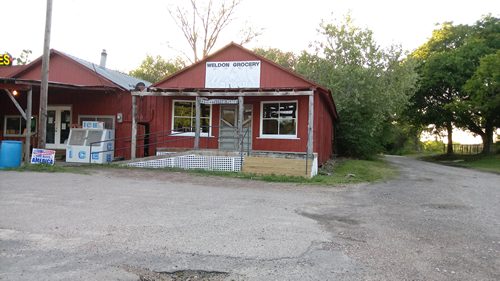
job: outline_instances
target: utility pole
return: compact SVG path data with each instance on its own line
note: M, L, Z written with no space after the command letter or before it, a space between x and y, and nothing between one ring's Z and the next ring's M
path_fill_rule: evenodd
M50 37L51 29L52 7L52 0L47 0L46 15L46 19L44 39L44 45L42 61L41 82L40 93L40 97L38 133L38 148L44 149L46 145L46 131L47 113L48 91L49 59L50 61Z

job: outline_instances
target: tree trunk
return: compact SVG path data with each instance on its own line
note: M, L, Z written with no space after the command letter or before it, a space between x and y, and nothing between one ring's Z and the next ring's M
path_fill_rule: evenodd
M447 146L447 150L446 154L449 155L453 154L453 143L452 139L453 127L451 122L448 122L446 125L448 135L447 136L448 142Z
M493 152L493 126L491 121L490 123L488 119L486 122L485 130L485 134L481 136L482 138L483 143L483 147L482 154L492 154Z

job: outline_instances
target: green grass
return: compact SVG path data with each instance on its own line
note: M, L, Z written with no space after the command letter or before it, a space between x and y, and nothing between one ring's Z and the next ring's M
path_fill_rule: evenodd
M373 182L387 180L395 177L398 173L396 169L383 159L367 160L345 159L339 159L333 166L333 173L330 175L324 175L325 172L332 172L332 168L328 165L320 170L320 174L312 179L318 181L322 184L346 184L350 183Z
M190 173L206 176L220 176L264 181L269 182L293 183L302 184L325 185L336 185L356 183L371 182L386 180L397 176L397 171L385 161L381 159L371 160L339 159L334 164L329 163L322 168L317 176L311 178L276 175L260 175L244 173L223 172L200 170L189 170Z
M4 171L8 171L31 172L40 172L55 173L59 173L63 172L65 173L69 173L88 174L86 167L70 166L49 165L45 164L27 164L17 168L12 168L4 169Z
M371 182L386 180L394 177L397 173L395 169L385 161L381 159L371 160L364 160L346 159L340 158L333 162L328 163L321 168L318 175L312 178L277 175L260 175L245 173L225 172L201 170L185 170L177 168L173 168L155 169L155 171L182 172L202 176L216 176L273 182L321 185L336 185L356 183ZM97 169L115 168L122 169L138 169L114 165L93 165L71 166L63 166L55 165L53 166L41 164L42 165L27 165L17 168L8 170L19 171L46 172L54 173L57 172L63 172L85 174L89 174L92 170Z
M450 156L445 154L441 155L437 155L433 156L423 157L421 159L447 165L469 168L483 171L499 173L500 175L500 154L490 155L484 155L480 154L476 155L457 155L455 154Z

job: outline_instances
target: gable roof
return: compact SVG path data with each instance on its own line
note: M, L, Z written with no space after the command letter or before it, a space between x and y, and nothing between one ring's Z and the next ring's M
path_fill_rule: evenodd
M195 71L198 68L203 68L207 61L216 59L225 53L230 52L232 48L237 51L240 55L244 55L249 58L244 60L249 60L250 58L262 61L267 65L282 73L282 77L287 76L288 80L292 79L295 80L295 84L300 84L300 88L310 87L313 88L320 88L325 91L329 90L312 81L298 74L293 71L249 50L238 44L231 42L229 44L203 59L171 75L152 85L153 87L162 88L171 88L167 86L172 81L178 79L182 76L187 75L187 72ZM261 85L262 88L270 88L263 85ZM187 88L198 88L196 87L184 87ZM201 89L205 87L197 87Z
M152 84L150 82L127 75L118 71L112 70L87 61L51 48L50 53L51 59L49 69L49 82L56 84L63 84L83 87L87 86L90 87L117 88L128 91L135 89L136 85L141 82L148 86ZM26 79L32 81L40 81L40 72L36 71L41 65L42 58L41 56L27 65L14 69L10 73L4 72L0 72L0 77L12 78L21 80ZM67 72L79 72L73 75Z
M226 89L206 89L204 84L205 80L205 66L207 61L222 59L219 61L262 60L261 69L261 84L259 90L283 90L281 89L294 90L313 89L316 93L320 94L323 100L326 101L334 118L338 118L335 103L330 90L300 75L289 69L284 67L233 42L232 42L221 49L201 60L175 73L152 85L155 88L167 90L184 90L188 89L195 90L203 90L218 91Z
M89 62L87 61L62 52L59 52L71 58L84 66L100 75L121 87L126 90L131 90L135 89L136 85L141 82L145 84L146 87L150 86L153 83L134 77L130 76L124 73L106 68L94 63Z
M5 78L9 78L14 74L19 72L27 67L27 65L12 65L14 66L10 66L0 67L0 77Z

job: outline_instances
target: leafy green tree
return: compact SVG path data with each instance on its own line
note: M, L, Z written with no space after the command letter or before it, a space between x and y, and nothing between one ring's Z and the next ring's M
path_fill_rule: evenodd
M495 127L500 127L500 49L496 53L485 56L481 58L479 67L476 70L472 78L467 81L464 87L465 91L469 94L468 98L458 105L462 107L460 108L459 112L466 113L464 117L460 117L466 119L463 123L468 124L467 127L470 131L481 136L483 143L483 153L493 153L493 133Z
M337 129L337 141L339 152L345 155L368 158L379 152L383 151L386 137L384 127L390 125L396 125L398 119L413 93L417 77L412 60L404 60L401 48L396 46L383 51L374 41L372 31L355 26L350 16L346 16L344 21L337 24L331 23L322 23L320 30L324 40L315 43L316 50L315 54L302 53L299 57L296 69L304 75L331 89L336 103L340 118Z
M160 55L155 57L148 55L146 57L138 68L129 72L129 75L145 80L150 82L155 83L161 80L165 77L174 73L180 70L185 67L185 63L179 58L169 61L164 60Z
M286 68L293 69L295 69L295 66L297 62L297 56L292 52L284 52L279 49L275 48L266 48L268 49L261 48L257 48L253 50L253 51L259 55L260 55Z
M491 138L487 138L485 112L478 110L482 107L477 102L489 103L484 99L473 98L475 92L470 85L466 91L465 84L471 79L479 66L481 58L500 49L500 25L498 19L487 15L473 26L461 25L454 26L450 23L444 23L440 29L434 31L431 39L413 53L412 57L419 62L418 70L421 77L418 91L412 99L412 108L407 112L415 124L426 125L433 124L438 129L446 129L448 133L448 143L447 154L453 153L452 146L452 132L454 126L467 129L483 137L484 147L484 152L488 152L491 146L487 143ZM495 119L490 116L489 120Z
M455 52L459 47L463 45L469 31L468 27L462 25L458 26L454 26L449 22L442 24L440 28L434 31L432 37L425 44L420 47L410 56L419 63L418 70L420 77L419 87L411 101L412 107L406 112L413 121L414 124L427 125L433 124L437 130L447 130L448 141L447 152L450 155L453 151L452 140L453 124L455 121L454 111L446 106L453 103L454 100L458 99L464 80L456 62L458 58Z

